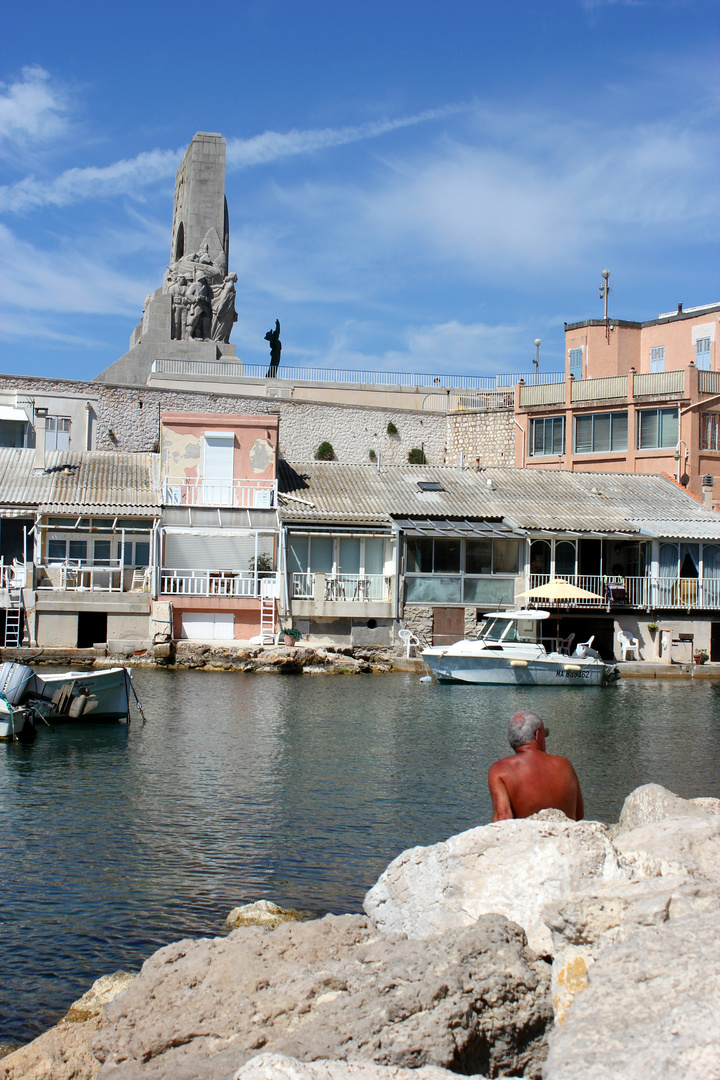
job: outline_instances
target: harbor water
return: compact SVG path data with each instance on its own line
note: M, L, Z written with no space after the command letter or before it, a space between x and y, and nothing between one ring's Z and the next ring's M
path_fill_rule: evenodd
M656 781L684 797L720 796L720 682L626 679L609 688L503 688L424 683L414 674L350 677L246 675L241 673L137 670L133 678L149 721L96 727L79 724L40 730L33 746L0 745L0 1041L26 1041L55 1022L101 973L136 969L158 946L182 937L221 934L230 908L262 898L317 914L360 911L364 895L392 858L408 847L433 843L492 818L486 778L488 765L509 752L505 735L508 717L523 707L538 710L549 726L548 750L570 757L581 779L587 818L616 821L625 796L638 785Z

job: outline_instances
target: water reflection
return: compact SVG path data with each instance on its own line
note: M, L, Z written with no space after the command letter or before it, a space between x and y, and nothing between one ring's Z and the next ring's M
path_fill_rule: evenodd
M411 845L431 843L490 819L491 806L486 784L487 766L506 753L505 722L517 710L533 706L550 722L549 750L570 756L581 779L588 816L614 821L629 790L654 780L687 797L720 794L720 688L706 682L626 681L605 690L586 690L436 686L405 675L359 678L266 677L227 673L137 671L134 678L150 723L102 728L70 726L53 734L42 731L32 747L0 747L0 873L3 969L0 973L1 1038L27 1039L53 1021L100 973L135 966L158 945L181 936L220 933L230 907L262 897L317 912L359 910L364 894L393 856Z

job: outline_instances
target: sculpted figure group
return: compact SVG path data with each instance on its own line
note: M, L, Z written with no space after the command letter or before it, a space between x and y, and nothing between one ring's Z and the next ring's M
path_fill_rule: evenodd
M238 319L235 309L235 292L236 274L226 274L223 267L214 263L206 242L199 251L182 257L168 267L163 291L172 295L172 338L178 340L210 340L228 343L233 323Z

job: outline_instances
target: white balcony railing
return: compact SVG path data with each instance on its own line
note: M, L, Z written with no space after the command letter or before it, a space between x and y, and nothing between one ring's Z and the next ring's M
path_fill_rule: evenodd
M123 592L128 577L131 583L136 572L131 568L125 567L117 560L99 565L94 565L78 561L68 561L61 563L49 563L36 566L37 590L88 591Z
M167 506L218 507L273 509L277 504L277 481L248 479L226 480L203 478L180 478L166 477L163 481L163 504Z
M317 601L389 601L391 597L391 578L382 574L374 575L330 574L320 575L300 572L292 574L292 595L294 599L313 599ZM317 597L315 590L317 577L324 579L323 595Z
M596 600L579 598L560 601L560 606L567 608L599 608L618 605L644 609L709 610L720 610L720 579L712 578L636 577L611 577L599 575L561 575L561 579L602 597ZM550 581L549 575L531 574L530 590Z
M265 573L256 577L253 573L225 570L214 571L203 569L176 569L164 568L161 573L161 594L169 595L212 597L259 598L265 582L265 589L269 581L276 583L276 575Z

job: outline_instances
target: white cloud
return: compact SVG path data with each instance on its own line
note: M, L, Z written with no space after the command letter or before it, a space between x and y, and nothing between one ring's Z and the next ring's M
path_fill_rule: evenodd
M121 160L105 167L73 168L65 171L53 180L45 181L30 176L13 184L0 188L0 210L18 212L49 205L64 206L89 199L106 198L121 195L140 197L144 189L153 184L173 176L182 157L182 151L155 150L139 154L136 158Z
M109 198L121 195L140 197L145 189L158 182L173 177L184 152L183 148L178 150L154 150L102 167L71 168L48 182L30 175L11 185L0 187L0 211L21 212L49 205L64 206L90 199ZM393 131L444 117L464 106L450 106L444 109L430 110L413 116L370 122L353 127L330 129L293 130L285 133L269 131L246 140L227 139L227 164L229 169L243 169L322 149L375 138Z
M0 141L7 143L17 143L38 142L56 139L65 133L68 121L68 104L67 95L63 88L53 82L48 72L38 66L29 66L22 69L21 80L8 84L0 82Z
M0 224L0 279L2 283L3 305L15 313L16 333L21 330L26 316L28 335L33 335L39 312L70 316L77 315L135 316L137 321L141 315L144 296L160 283L150 284L114 269L102 238L97 238L98 251L105 248L103 254L96 254L94 250L68 246L56 251L42 250L16 236L6 227Z
M425 111L418 114L391 120L372 121L356 126L349 126L338 129L324 129L294 130L284 133L270 131L249 139L228 139L227 144L227 167L240 169L276 161L284 157L308 153L318 150L375 138L405 128L446 117L465 108L463 105L453 105L444 108Z

